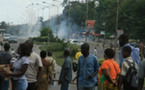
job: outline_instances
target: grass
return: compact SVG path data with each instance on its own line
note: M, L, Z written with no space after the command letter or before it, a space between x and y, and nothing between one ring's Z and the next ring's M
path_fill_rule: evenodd
M63 51L55 51L53 54L53 56L55 59L58 65L62 66L63 62L64 62Z

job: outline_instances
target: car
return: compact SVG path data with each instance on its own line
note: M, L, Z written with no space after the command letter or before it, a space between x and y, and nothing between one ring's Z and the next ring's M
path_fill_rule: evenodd
M9 41L10 37L10 34L4 34L4 41Z
M72 44L75 44L80 46L84 43L81 42L77 39L71 39L68 41Z
M17 43L17 36L11 36L9 40L9 43Z

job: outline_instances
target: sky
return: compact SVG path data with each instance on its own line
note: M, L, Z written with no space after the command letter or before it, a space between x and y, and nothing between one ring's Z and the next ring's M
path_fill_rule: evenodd
M47 19L52 17L58 14L61 14L63 9L64 8L60 5L63 0L0 0L0 22L5 21L7 23L14 25L21 24L32 23L32 24L36 22L38 17L43 16L44 20L48 20Z

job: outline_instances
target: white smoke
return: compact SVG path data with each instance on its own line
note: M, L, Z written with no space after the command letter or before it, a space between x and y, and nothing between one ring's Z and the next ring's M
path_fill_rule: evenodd
M76 38L76 33L82 31L79 29L81 29L78 25L74 23L72 19L71 18L69 23L68 20L68 18L64 16L61 16L61 18L58 23L57 19L58 21L58 18L56 17L52 17L50 21L49 19L49 22L44 21L43 24L45 24L45 27L48 27L49 24L49 26L53 32L54 36L58 35L58 38L62 39L66 39L67 41L68 35L70 39L72 38ZM35 24L29 23L30 24L25 24L17 26L16 31L17 32L12 34L14 35L16 35L20 38L26 39L30 37L36 37L40 36L40 31L43 27L42 26L42 18L38 18L37 22ZM12 30L9 30L9 33L12 33ZM58 34L56 34L57 32L58 29ZM70 23L70 27L69 25ZM69 35L68 33L69 31Z
M68 22L68 18L64 16L60 16L64 18L60 20L62 21L58 21L60 22L57 24L58 20L57 22L58 18L54 17L50 20L50 24L49 25L52 30L53 30L54 34L55 37L57 33L57 29L58 31L58 38L63 39L67 39L69 35L69 38L76 38L72 35L77 34L75 33L82 31L79 29L81 29L78 25L74 23L72 19L71 18Z
M40 20L39 18L36 23L37 24L28 24L27 26L23 25L20 26L20 30L18 34L19 37L25 39L29 38L30 37L36 37L40 36L40 32L42 25L41 21Z

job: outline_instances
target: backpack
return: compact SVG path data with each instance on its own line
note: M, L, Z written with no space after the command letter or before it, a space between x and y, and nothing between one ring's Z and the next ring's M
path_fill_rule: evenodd
M135 68L135 62L129 62L127 59L126 61L129 66L129 68L126 75L124 81L124 85L123 83L124 87L124 90L137 90L137 83L138 85L136 74L137 74L137 70Z
M77 64L78 66L77 62L74 61L72 64L73 64L73 71L76 72L77 70Z
M53 67L52 66L54 61L53 59L49 65L47 65L46 70L47 79L50 85L51 84L52 86L53 82L53 78L52 80L53 73L53 69L52 71Z

